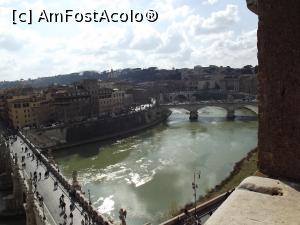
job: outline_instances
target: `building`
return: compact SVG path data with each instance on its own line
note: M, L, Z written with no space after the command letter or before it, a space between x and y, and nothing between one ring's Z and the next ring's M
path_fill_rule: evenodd
M210 76L206 76L198 79L190 80L185 81L186 90L191 91L197 91L208 90L215 89L216 87L216 83L215 79L214 79Z
M252 75L252 74L250 75L241 75L239 78L239 91L242 92L255 95L257 94L257 75Z
M236 76L231 76L227 75L229 76L225 76L219 80L220 87L222 90L229 91L234 91L238 92L239 90L239 78Z
M91 109L90 114L91 112L90 117L98 116L97 115L99 114L98 110L98 106L99 88L99 81L95 79L85 79L87 80L83 80L79 85L76 86L80 86L86 91L87 91L90 96L90 107Z
M100 89L100 94L98 102L99 110L99 116L110 114L116 114L121 112L126 106L125 96L125 92L117 89L113 89L104 88Z
M14 96L7 100L8 116L9 125L16 129L20 129L26 127L38 127L42 124L46 123L50 119L53 112L50 101L47 100L41 96L30 96L26 95L24 96Z
M6 121L8 119L7 104L7 95L3 92L1 92L0 95L0 119L4 121Z
M82 121L90 117L92 109L90 102L91 102L90 98L90 94L85 90L78 87L70 86L72 87L67 87L63 90L59 90L52 94L55 118L55 121L67 123L71 122L75 122Z
M132 89L127 91L127 93L131 95L132 97L132 101L136 104L138 105L143 104L148 104L150 102L150 98L149 93L147 90L148 89L142 88L132 88ZM159 95L159 92L158 93Z

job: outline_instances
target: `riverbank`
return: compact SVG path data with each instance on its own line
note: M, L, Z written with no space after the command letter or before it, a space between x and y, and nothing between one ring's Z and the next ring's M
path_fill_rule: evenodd
M74 147L78 146L95 142L104 142L115 141L124 138L128 137L137 133L153 127L167 120L171 113L170 111L163 116L155 120L145 124L138 127L132 128L125 131L118 132L110 135L106 135L99 137L93 138L89 138L91 139L76 142L59 145L50 148L53 150L65 149Z
M229 191L233 189L240 184L242 180L249 176L253 175L257 170L257 148L255 148L248 153L246 157L245 157L235 164L235 165L232 171L228 177L223 180L220 184L216 185L213 189L209 190L205 196L201 196L198 201L198 203L202 203L211 199L219 195Z
M105 142L123 138L152 127L167 120L172 111L158 108L153 108L148 110L140 111L135 113L112 118L95 120L96 121L89 121L71 124L65 126L43 129L24 131L25 136L37 147L42 150L46 150L50 148L53 150L64 149L86 144L96 142Z
M227 192L232 190L241 183L242 180L249 176L253 175L257 170L257 148L255 148L248 153L246 157L243 158L235 164L235 165L229 176L224 179L221 183L217 185L213 188L208 191L204 196L200 196L197 202L197 206L211 200L212 199ZM180 209L175 206L169 209L169 211L166 216L167 217L169 216L173 217L177 216L185 210L183 209L191 209L194 207L194 203L189 203L184 206L185 207Z

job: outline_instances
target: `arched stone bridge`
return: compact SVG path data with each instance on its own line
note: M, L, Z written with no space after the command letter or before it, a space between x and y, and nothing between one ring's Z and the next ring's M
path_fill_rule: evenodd
M162 94L162 92L159 97L159 101L162 103L163 102L187 102L200 100L199 97L203 96L203 92L197 91L177 91L179 92L166 93ZM215 92L211 91L210 94L224 97L228 99L232 98L232 95L236 95L240 96L238 98L250 98L254 99L256 97L253 95L251 95L247 93L237 92L230 92L232 93L226 92Z
M164 108L178 108L185 109L190 112L190 120L197 120L198 118L198 110L202 108L210 106L219 107L225 109L227 112L227 118L232 120L235 116L235 110L245 108L257 114L258 114L257 106L257 102L255 101L232 100L231 101L227 100L215 100L213 101L185 102L178 103L174 102L170 103L161 103L160 106Z

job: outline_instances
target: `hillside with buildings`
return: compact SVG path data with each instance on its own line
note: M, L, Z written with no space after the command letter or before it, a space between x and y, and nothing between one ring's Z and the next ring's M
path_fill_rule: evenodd
M250 66L246 66L241 69L233 69L229 67L219 67L213 66L205 67L197 66L192 69L169 70L160 70L156 68L140 69L128 69L117 71L111 71L107 74L94 72L85 72L80 75L76 74L63 76L64 82L57 83L43 87L37 87L38 80L20 81L17 87L13 88L8 88L0 90L0 116L2 120L7 122L9 126L14 128L33 127L39 127L57 122L61 123L74 122L85 120L89 118L120 114L127 111L131 107L137 105L150 103L150 98L157 98L160 94L183 91L198 92L201 100L213 99L216 93L225 93L229 91L239 92L256 95L257 89L257 80L254 67ZM47 80L51 82L51 78L39 78ZM53 77L52 81L56 79L58 77Z
M211 76L220 75L231 75L238 76L244 74L255 74L257 70L257 67L252 67L251 65L247 65L242 68L220 67L212 65L206 67L196 66L192 69L185 68L179 69L174 69L170 70L153 67L143 69L141 68L128 68L120 70L115 70L99 72L95 71L89 71L77 72L69 74L59 75L48 77L42 77L34 79L29 79L25 80L23 79L15 81L0 81L0 89L23 87L36 87L34 88L46 87L52 85L69 85L75 82L78 82L85 79L115 80L124 80L134 82L143 82L161 80L181 80L183 76L187 75L196 77L203 75Z
M255 72L256 68L249 65L239 69L235 69L228 67L218 67L212 65L208 67L195 66L193 69L167 70L163 70L155 68L141 69L127 69L100 73L94 72L75 73L70 75L41 78L34 80L18 81L16 87L7 88L0 90L0 116L2 120L7 122L11 128L36 127L45 126L56 122L63 123L76 122L86 120L89 118L115 115L126 112L132 106L150 103L150 98L157 98L160 94L184 91L198 92L199 100L207 100L214 99L216 95L221 93L225 96L228 91L240 92L255 95L257 91L257 78ZM16 84L15 81L10 84ZM2 88L5 86L2 82Z

